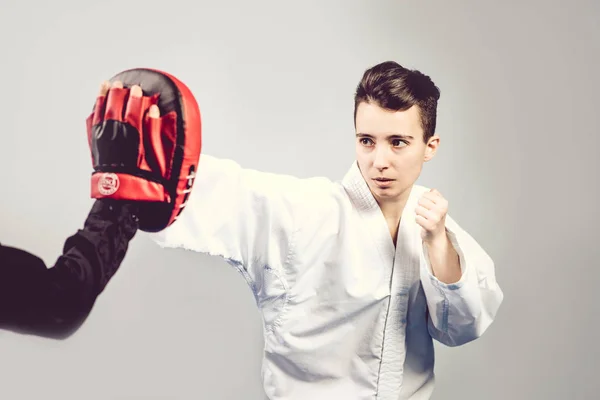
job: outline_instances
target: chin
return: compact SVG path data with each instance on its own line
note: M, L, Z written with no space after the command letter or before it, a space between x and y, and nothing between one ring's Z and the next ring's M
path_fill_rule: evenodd
M376 196L380 199L385 200L393 200L398 198L401 194L402 193L397 190L385 190L377 189L375 192Z
M397 188L392 187L388 188L381 188L373 185L369 185L369 188L371 192L376 198L384 200L388 200L393 199L401 194L401 191Z
M406 191L410 189L410 187L408 188L395 187L395 186L387 188L382 188L375 186L369 185L371 191L374 196L377 200L384 201L391 201L400 200L403 196Z

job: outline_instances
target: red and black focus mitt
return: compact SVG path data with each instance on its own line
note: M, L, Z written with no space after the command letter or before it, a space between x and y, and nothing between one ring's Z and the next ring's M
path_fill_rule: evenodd
M183 210L192 188L199 161L202 143L200 110L196 101L188 87L172 75L152 69L139 68L123 71L112 77L110 82L121 81L124 87L111 87L107 94L98 96L92 113L87 119L87 132L94 172L91 178L91 197L96 199L107 198L134 201L138 207L139 229L148 232L158 232L172 224ZM142 97L128 96L132 85L139 85L143 92ZM148 111L155 103L160 111L160 118L150 118Z

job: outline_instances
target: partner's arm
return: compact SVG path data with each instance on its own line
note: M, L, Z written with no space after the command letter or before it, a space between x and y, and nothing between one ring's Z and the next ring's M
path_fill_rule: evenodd
M0 328L22 333L55 338L65 338L75 332L87 318L98 296L102 292L121 264L126 254L129 243L138 229L134 206L127 203L109 200L96 200L93 205L83 227L65 241L63 251L52 268L48 268L40 258L24 250L0 245Z

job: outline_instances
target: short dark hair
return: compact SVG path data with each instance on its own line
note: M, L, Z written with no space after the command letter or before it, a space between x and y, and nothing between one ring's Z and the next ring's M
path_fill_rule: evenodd
M440 90L433 82L430 77L417 70L408 69L393 61L385 61L370 68L365 71L355 93L354 118L355 124L358 105L363 102L373 103L382 108L394 111L404 111L416 105L420 111L424 142L434 135L436 127L437 105L440 95Z

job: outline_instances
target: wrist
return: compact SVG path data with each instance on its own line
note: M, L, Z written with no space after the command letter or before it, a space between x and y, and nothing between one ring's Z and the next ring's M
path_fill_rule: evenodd
M139 227L139 206L137 202L133 202L104 198L106 199L97 199L94 203L85 223L86 227L103 226L107 223L111 224L116 224L122 227L127 237L130 238L135 234Z
M427 246L428 250L433 249L445 249L450 243L446 230L444 229L443 231L437 234L429 236L423 239L423 243Z

